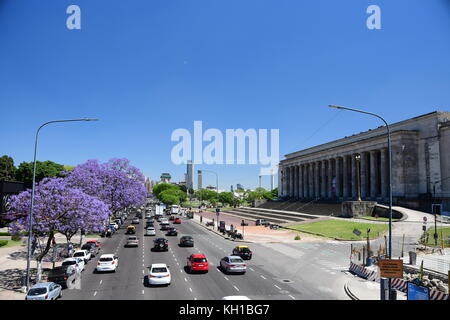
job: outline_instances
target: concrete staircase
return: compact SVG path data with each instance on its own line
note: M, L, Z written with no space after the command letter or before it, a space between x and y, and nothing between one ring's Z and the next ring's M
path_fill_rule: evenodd
M317 216L307 215L302 214L294 212L275 211L270 209L248 208L236 208L232 210L226 212L228 213L251 220L264 219L272 223L281 224L300 222L304 221L318 218Z

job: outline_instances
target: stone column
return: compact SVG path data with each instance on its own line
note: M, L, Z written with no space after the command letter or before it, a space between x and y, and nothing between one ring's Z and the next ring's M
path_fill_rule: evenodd
M367 199L367 152L362 152L361 155L360 165L361 171L361 179L360 177L361 185L361 197L363 201L366 197Z
M347 156L343 156L343 178L342 176L343 184L343 196L344 198L348 198L349 196L349 190L348 185L349 187L348 175L349 171L347 159L348 158Z
M289 189L290 183L289 179L290 181L290 168L288 167L286 167L286 196L289 196L289 191L290 193Z
M357 197L357 161L354 154L352 154L351 157L351 195L355 200Z
M314 162L314 193L316 198L320 197L320 181L319 166L319 162Z
M371 183L370 191L371 195L370 193L371 198L375 199L377 197L378 183L377 175L378 169L377 157L376 150L372 150L371 152L370 150L370 167L371 165L370 172L370 185Z
M308 198L308 186L309 188L308 181L308 169L307 164L304 164L303 167L303 177L304 181L303 186L303 198Z
M321 198L324 199L327 197L327 190L326 171L326 160L322 160L320 163L321 183Z
M298 187L298 176L297 165L294 165L293 168L293 198L295 198L297 197Z
M309 182L309 197L312 198L314 197L314 189L313 170L313 163L309 163L309 178L308 176Z
M335 160L335 167L336 185L336 195L338 198L342 196L342 190L341 183L342 185L341 169L340 165L342 157L337 157Z
M304 184L303 183L303 166L301 165L299 165L299 175L298 179L299 183L299 191L298 196L300 199L303 198L303 188Z
M289 187L289 195L292 199L294 192L294 167L292 166L290 166L290 170Z
M328 159L330 160L327 160L328 165L327 169L328 174L327 175L327 198L333 198L332 188L333 174L333 163L332 159Z
M381 182L381 195L383 199L387 199L389 197L388 193L389 189L389 184L388 179L389 181L388 172L388 157L387 150L388 149L384 148L380 150L380 156L381 154L380 161Z

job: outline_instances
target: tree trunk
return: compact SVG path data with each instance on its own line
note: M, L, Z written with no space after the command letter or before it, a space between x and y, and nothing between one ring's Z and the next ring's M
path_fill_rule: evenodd
M37 270L36 279L36 283L40 283L42 279L42 262L39 260L37 260Z
M54 231L51 231L49 234L47 241L46 246L38 256L36 260L37 260L37 282L40 282L42 277L42 260L44 256L48 253L51 247L52 241L54 237Z

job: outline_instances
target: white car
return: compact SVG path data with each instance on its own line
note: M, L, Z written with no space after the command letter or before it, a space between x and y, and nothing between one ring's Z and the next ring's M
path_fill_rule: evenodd
M85 266L85 264L84 259L77 257L72 257L74 258L69 258L65 259L62 263L63 267L65 265L72 265L75 267L76 271L80 273L84 270Z
M85 250L78 250L73 253L72 257L77 257L83 259L86 264L91 258L91 253L89 251Z
M148 227L146 230L146 231L145 235L150 236L156 236L156 232L154 227Z
M148 280L149 285L170 285L171 281L171 276L170 271L167 265L165 264L152 264L150 268L149 267Z
M37 284L30 288L26 295L25 300L55 300L62 297L62 286L53 282L42 282Z
M108 225L113 226L117 231L119 229L119 225L115 222L113 222Z
M111 271L115 272L118 266L118 257L113 254L102 254L99 259L95 270L98 272L109 271Z

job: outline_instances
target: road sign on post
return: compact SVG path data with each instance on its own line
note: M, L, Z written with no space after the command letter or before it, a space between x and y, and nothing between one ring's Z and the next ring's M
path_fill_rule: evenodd
M429 294L430 296L429 288L423 286L419 286L411 282L407 282L407 300L428 300L430 299Z
M387 278L403 278L403 260L399 259L398 260L392 259L383 259L379 260L378 265L380 269L380 277Z

